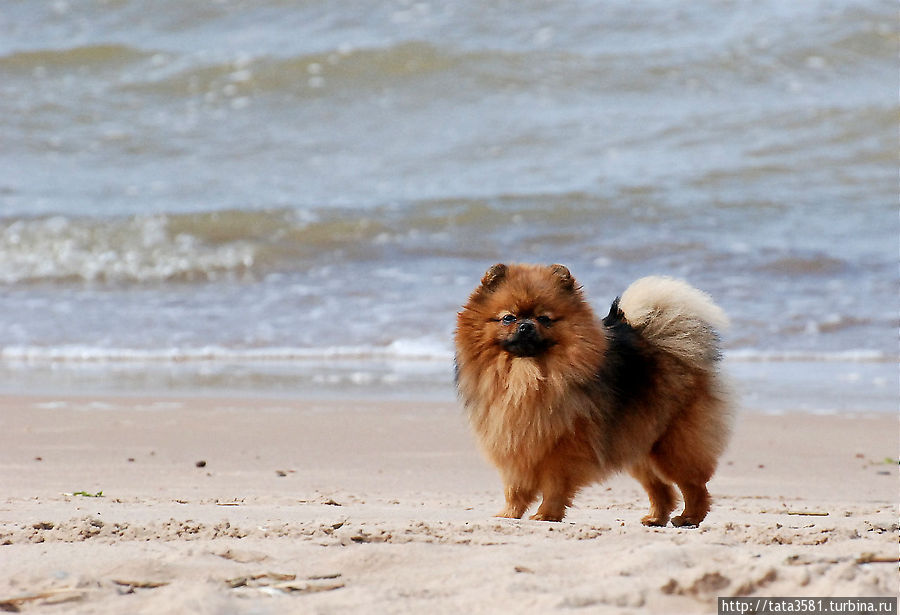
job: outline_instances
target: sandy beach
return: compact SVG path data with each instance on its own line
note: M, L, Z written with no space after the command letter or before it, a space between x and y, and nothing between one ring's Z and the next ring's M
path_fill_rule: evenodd
M893 596L898 594L898 417L740 414L732 443L710 488L716 503L700 529L646 528L639 523L647 502L637 483L625 476L584 491L563 523L500 520L501 492L498 477L477 451L458 406L451 403L309 401L266 398L124 397L0 397L0 610L49 613L493 613L513 612L714 613L716 596Z
M886 0L823 3L768 0L679 2L287 1L0 1L0 612L109 615L350 615L713 614L720 596L900 596L900 346L900 219L897 215L897 5ZM731 321L693 358L718 356L739 408L733 439L709 485L713 507L699 528L643 527L649 498L627 474L582 491L561 523L496 518L505 503L499 474L481 455L455 395L459 313L489 268L497 264L564 264L599 319L646 275L677 278L706 293ZM601 366L599 337L576 325L585 353L558 348L563 372L610 398L636 399L642 371L668 363L663 355L631 370L643 342L616 342L617 309ZM710 337L712 321L678 331L663 319L677 344ZM539 290L533 317L569 320ZM525 301L497 307L520 319ZM624 325L652 333L623 311ZM661 389L678 379L653 375Z

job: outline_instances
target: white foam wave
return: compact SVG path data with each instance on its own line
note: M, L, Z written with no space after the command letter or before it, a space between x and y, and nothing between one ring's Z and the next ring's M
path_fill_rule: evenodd
M231 348L215 345L199 347L182 347L147 349L69 345L53 347L33 346L9 346L0 348L0 361L12 363L100 363L153 362L157 363L206 362L283 362L316 360L325 361L422 361L450 362L454 353L447 343L431 339L406 339L396 340L383 346L283 347ZM769 351L753 349L738 349L726 352L725 360L735 362L806 362L885 363L900 362L899 356L876 350L860 349L830 352L796 351Z
M18 220L6 225L0 223L0 283L11 284L32 281L80 280L89 281L154 282L176 280L211 279L219 273L248 270L253 267L256 257L254 245L247 241L237 241L219 244L208 243L189 233L173 233L169 227L170 217L163 215L116 219L101 222L56 216L50 218Z
M0 360L11 363L41 364L46 363L115 363L142 362L165 363L212 362L282 362L320 360L401 361L437 361L446 362L452 360L452 353L447 347L424 340L401 339L384 346L342 346L315 348L295 347L231 348L217 346L165 348L153 349L115 348L74 345L51 347L29 346L10 346L0 349Z
M725 359L729 361L742 362L816 362L879 363L896 362L900 361L900 356L879 350L863 349L851 349L840 351L826 351L822 352L810 351L770 351L758 349L738 349L725 352Z

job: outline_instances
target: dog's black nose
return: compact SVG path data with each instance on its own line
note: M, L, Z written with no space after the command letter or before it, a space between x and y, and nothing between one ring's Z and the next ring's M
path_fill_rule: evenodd
M523 334L529 334L535 332L535 325L532 321L528 320L524 320L518 324L518 333Z

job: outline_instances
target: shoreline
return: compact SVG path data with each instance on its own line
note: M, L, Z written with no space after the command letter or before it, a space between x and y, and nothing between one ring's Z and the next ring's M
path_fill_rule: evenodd
M714 509L700 529L646 528L639 523L648 502L636 481L625 475L584 490L562 524L493 519L502 502L499 478L477 451L458 405L446 402L297 400L267 397L121 396L0 396L0 472L5 487L0 502L0 603L43 612L284 612L492 612L513 607L528 612L590 607L597 612L712 612L719 595L897 595L898 417L881 414L844 416L739 414L733 439L710 486Z
M214 399L222 397L306 402L365 403L372 402L456 402L452 362L430 360L341 360L320 362L310 361L233 363L216 361L158 362L69 362L17 365L0 359L0 396L32 396L34 391L47 391L46 397L71 398L93 397L106 398L124 397ZM803 360L787 357L783 360L759 360L729 359L727 355L722 370L731 383L742 406L751 413L772 414L806 413L828 415L896 414L897 396L894 385L898 365L896 360Z

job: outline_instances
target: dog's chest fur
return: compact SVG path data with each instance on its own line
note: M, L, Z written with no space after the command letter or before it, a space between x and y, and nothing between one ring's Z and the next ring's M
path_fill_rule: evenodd
M461 389L468 402L467 406L473 427L487 453L493 457L540 457L562 436L572 430L576 418L586 410L583 395L569 387L564 379L548 375L542 368L540 362L532 358L518 357L497 363L491 373L484 373L470 382L460 381ZM471 395L466 395L467 387L478 387Z

